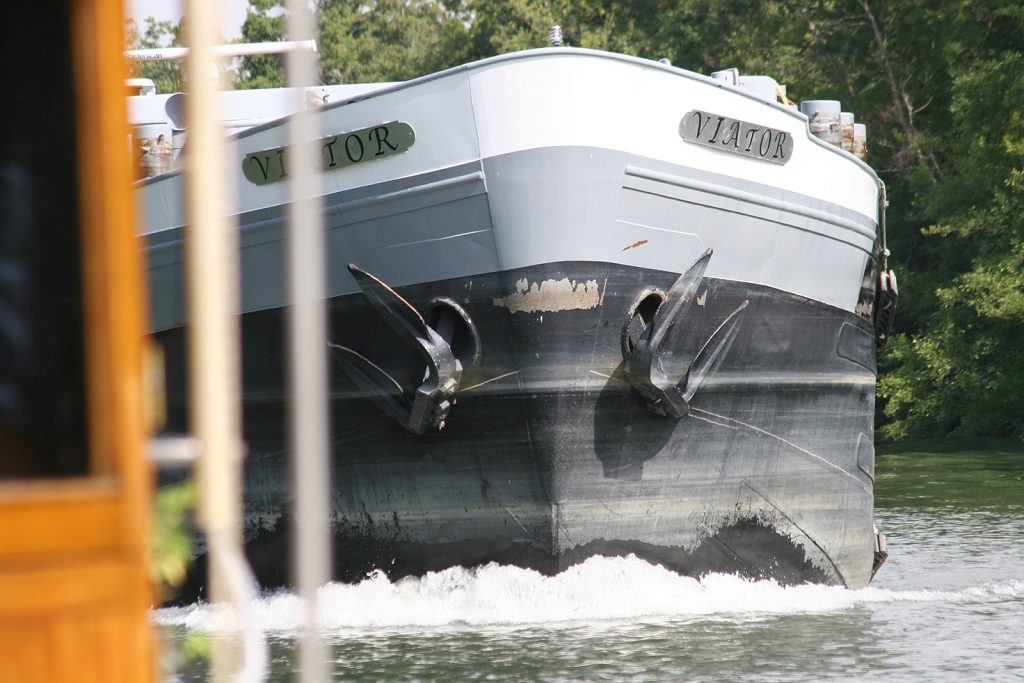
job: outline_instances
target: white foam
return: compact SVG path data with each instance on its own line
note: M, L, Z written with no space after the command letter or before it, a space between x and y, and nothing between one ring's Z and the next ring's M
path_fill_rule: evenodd
M753 581L715 573L700 580L684 577L631 556L624 558L592 558L553 577L518 568L493 564L470 570L457 568L392 582L379 572L356 585L329 583L319 590L318 603L321 628L331 631L417 627L543 624L597 620L623 620L649 618L699 618L748 619L773 615L823 612L847 609L860 604L891 602L989 602L1024 598L1024 582L1017 581L950 591L896 591L874 588L851 591L839 587L816 585L782 586L773 581ZM282 593L257 598L245 616L263 631L289 632L298 628L302 602L292 594ZM198 603L189 607L160 609L154 613L157 624L183 626L191 630L216 633L229 627L233 617L223 606Z

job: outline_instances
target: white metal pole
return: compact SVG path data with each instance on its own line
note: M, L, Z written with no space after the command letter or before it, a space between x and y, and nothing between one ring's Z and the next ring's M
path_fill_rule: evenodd
M215 4L205 0L187 0L191 46L185 66L190 95L186 104L189 144L185 173L188 225L185 243L189 318L188 335L190 362L190 421L201 450L197 466L199 489L198 522L207 536L210 597L214 603L228 603L246 626L245 659L240 662L237 639L213 639L212 670L214 680L262 680L265 667L265 653L259 633L251 630L251 621L243 617L252 594L252 580L241 549L241 452L239 288L237 227L227 217L230 207L223 139L216 108L216 85L210 71L215 59L210 48L215 34Z
M295 516L293 532L293 579L304 609L299 646L299 679L304 683L327 681L329 673L326 646L318 632L317 590L330 579L331 539L328 514L331 478L328 445L329 438L326 297L326 253L320 198L321 182L318 161L321 156L318 112L308 109L302 89L318 84L318 61L314 51L298 50L286 54L286 85L295 89L295 113L289 121L290 152L286 160L290 180L289 283L290 288L289 327L290 363L293 497ZM311 40L315 30L308 0L288 0L287 38L297 42Z
M314 39L298 41L281 41L239 44L211 45L209 48L214 58L223 58L256 55L279 54L300 50L316 52L317 47ZM185 59L189 52L189 47L166 47L162 48L129 50L124 53L127 60L131 62L164 61L179 60Z

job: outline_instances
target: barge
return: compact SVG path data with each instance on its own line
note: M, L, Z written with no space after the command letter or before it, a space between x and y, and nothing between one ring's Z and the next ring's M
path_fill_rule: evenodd
M498 561L553 574L592 555L634 555L692 576L721 571L791 583L810 581L865 587L884 556L884 540L873 525L876 347L886 336L895 294L884 243L884 187L867 164L817 129L827 113L795 109L771 79L721 72L710 78L655 61L583 49L551 48L499 56L402 83L313 89L308 100L323 133L316 165L328 246L332 445L332 519L335 579L355 582L376 569L396 577ZM284 260L287 134L266 93L226 93L230 158L236 166L241 275L246 548L258 579L265 586L286 584L289 519ZM187 430L182 175L172 167L184 137L173 95L130 98L142 158L157 174L138 183L148 263L153 333L166 349L169 429Z

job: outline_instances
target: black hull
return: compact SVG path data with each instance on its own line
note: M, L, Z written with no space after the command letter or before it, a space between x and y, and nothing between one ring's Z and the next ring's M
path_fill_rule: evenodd
M356 581L377 568L394 577L497 561L553 574L590 556L633 554L691 576L717 571L793 583L812 581L863 587L870 577L874 539L872 525L874 380L874 341L870 324L848 312L765 287L706 278L676 342L680 356L691 353L746 300L734 339L692 400L690 413L679 419L652 414L624 376L620 334L638 297L645 288L669 289L678 274L605 263L577 262L554 264L400 288L401 295L422 312L435 297L451 297L469 313L480 337L478 357L466 364L457 401L443 430L414 435L378 410L334 363L332 398L334 573L337 580ZM248 313L243 320L244 429L248 447L245 500L247 549L259 582L266 587L287 584L290 515L283 366L283 310ZM414 387L424 372L361 294L331 300L331 341L353 347ZM158 334L168 351L171 428L185 428L183 333L178 329Z

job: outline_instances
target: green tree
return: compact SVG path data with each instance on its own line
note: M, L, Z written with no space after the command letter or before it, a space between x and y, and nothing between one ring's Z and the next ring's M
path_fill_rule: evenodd
M885 434L896 438L916 434L1001 435L1024 436L1024 412L1019 409L1019 397L1024 395L1024 357L1019 351L1024 328L1024 120L1018 105L1024 95L1024 55L1015 50L981 56L956 66L952 76L951 122L945 147L950 160L945 177L929 192L927 215L934 221L923 233L939 257L932 268L924 269L922 281L936 283L931 299L936 303L917 331L897 340L879 389L887 400Z
M460 1L442 3L429 0L376 0L369 2L353 0L320 0L317 4L320 27L318 45L321 67L321 81L328 84L395 81L404 80L459 64L471 58L467 37L469 16ZM280 0L250 0L250 6L242 31L244 42L282 40L285 33L286 15ZM240 88L281 87L284 83L284 62L281 56L255 56L243 58L240 74Z
M270 42L283 40L285 16L278 0L249 0L249 7L242 28L242 42ZM241 89L249 89L282 87L284 83L284 55L254 55L241 58L237 85Z
M377 0L370 2L354 0L322 0L320 4L321 28L321 58L322 72L326 82L375 82L404 80L456 65L468 57L466 17L459 2L442 3L429 0Z
M184 21L175 24L170 21L158 21L152 17L145 19L144 29L140 30L136 20L129 18L126 23L126 37L127 49L151 49L167 47L178 47L184 45ZM183 73L180 61L153 61L131 63L131 75L135 77L148 78L154 81L158 93L173 93L183 91Z

